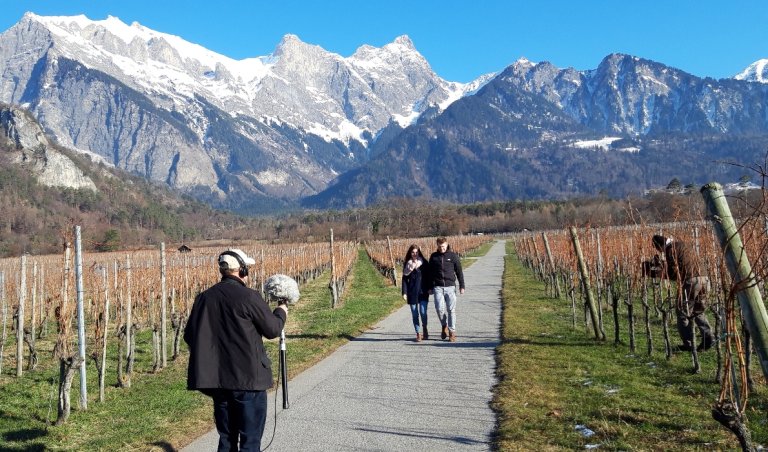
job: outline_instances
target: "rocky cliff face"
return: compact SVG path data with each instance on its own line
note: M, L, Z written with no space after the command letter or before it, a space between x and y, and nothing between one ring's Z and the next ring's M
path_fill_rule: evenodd
M40 183L47 186L96 190L96 186L91 179L87 177L77 165L51 145L40 126L29 113L20 109L7 105L0 104L0 141L8 151L4 157L17 164L25 166L36 175Z

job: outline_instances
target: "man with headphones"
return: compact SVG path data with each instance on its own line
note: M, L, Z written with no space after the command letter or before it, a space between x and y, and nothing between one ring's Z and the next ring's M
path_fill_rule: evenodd
M184 334L184 339L190 350L187 386L188 390L198 390L213 398L215 424L219 434L218 451L240 450L245 451L259 451L267 413L267 391L273 384L271 363L265 351L262 336L271 340L279 336L287 319L287 306L281 303L272 311L259 293L247 287L249 265L255 264L254 260L238 249L231 249L220 254L217 258L221 281L198 295L195 300Z

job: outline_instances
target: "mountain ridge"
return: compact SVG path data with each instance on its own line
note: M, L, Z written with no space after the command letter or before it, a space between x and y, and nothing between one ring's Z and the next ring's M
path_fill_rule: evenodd
M287 35L270 56L235 61L173 36L155 32L135 23L129 27L114 17L94 22L84 16L47 18L27 13L19 23L0 35L0 101L26 106L64 146L96 152L118 167L164 183L183 192L194 193L217 207L240 208L241 194L250 192L273 199L277 205L323 189L332 178L368 159L367 144L393 121L406 126L423 111L444 107L449 100L460 97L464 85L445 81L435 74L407 37L400 37L381 48L361 47L353 57L345 58L300 41L297 36ZM387 64L366 66L360 54L366 52ZM244 152L257 164L242 165Z
M437 75L406 34L381 47L362 45L346 58L287 33L269 55L235 60L174 36L151 30L137 23L127 25L114 16L97 22L82 16L45 17L28 13L15 25L0 35L0 101L25 106L63 146L96 154L114 166L194 196L214 206L252 213L291 207L304 198L306 206L335 195L334 205L367 202L398 193L401 172L420 180L416 196L461 200L521 196L575 196L601 187L569 175L547 182L528 180L551 161L571 164L593 154L570 156L574 149L596 148L627 155L610 157L612 171L622 171L619 161L636 169L649 167L633 161L639 154L687 139L702 141L702 148L738 159L743 156L707 147L706 140L740 142L751 136L756 137L744 153L745 158L767 133L768 84L761 82L759 65L753 64L751 80L702 78L648 59L617 53L607 55L595 69L583 71L520 59L497 73L488 74L466 84L446 81ZM440 185L442 173L419 175L448 160L478 179ZM369 170L386 172L389 178L368 187L362 185ZM635 190L658 182L658 176L637 176ZM353 181L359 191L349 191L338 181ZM524 181L531 189L513 188L513 180ZM680 156L658 154L677 163ZM386 157L402 165L381 164ZM421 143L422 149L410 148L408 143Z

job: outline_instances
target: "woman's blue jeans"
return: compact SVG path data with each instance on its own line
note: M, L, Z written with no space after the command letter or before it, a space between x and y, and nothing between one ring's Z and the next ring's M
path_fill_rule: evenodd
M425 329L427 325L427 314L428 300L420 300L419 302L412 304L408 304L411 310L413 323L416 333L420 333L422 325ZM422 320L420 325L419 318Z

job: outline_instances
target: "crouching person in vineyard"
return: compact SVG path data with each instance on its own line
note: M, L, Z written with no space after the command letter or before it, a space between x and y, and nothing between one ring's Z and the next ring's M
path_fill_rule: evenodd
M702 341L698 346L698 350L708 350L713 344L715 339L705 313L706 307L706 297L710 285L709 278L701 275L701 269L695 253L686 243L659 235L654 235L652 239L653 246L658 252L663 253L666 263L663 275L669 279L677 282L676 313L678 330L683 343L678 349L689 352L693 346L693 320L701 333Z
M271 363L265 351L262 336L271 339L279 336L287 318L287 307L283 303L272 311L259 293L247 287L248 267L256 262L239 249L232 249L219 255L217 260L222 280L196 297L184 334L184 339L190 350L187 386L188 390L199 390L213 399L215 425L220 436L217 450L259 451L267 413L267 389L273 386Z

